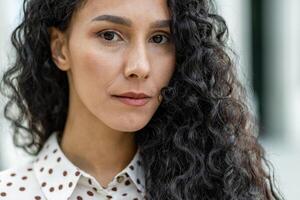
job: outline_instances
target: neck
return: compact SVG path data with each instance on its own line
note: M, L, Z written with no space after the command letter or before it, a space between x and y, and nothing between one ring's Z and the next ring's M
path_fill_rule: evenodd
M107 133L97 132L99 133L85 131L79 132L72 129L66 129L63 134L61 142L61 148L65 155L77 166L81 169L91 174L115 173L116 174L127 166L127 165L132 159L137 150L137 148L134 142L134 135L129 133L118 134L113 136L108 137Z
M66 156L73 164L89 174L94 176L100 182L102 182L102 186L110 182L114 176L124 169L130 162L133 158L137 150L137 146L134 139L134 133L117 131L110 128L101 123L100 120L88 112L77 108L75 113L71 107L70 107L66 124L61 140L60 146Z

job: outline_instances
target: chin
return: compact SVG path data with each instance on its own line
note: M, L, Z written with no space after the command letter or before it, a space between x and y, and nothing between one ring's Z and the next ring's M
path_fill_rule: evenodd
M110 124L110 127L115 130L117 130L121 132L135 132L140 130L146 126L148 122L149 121L141 121L137 120L137 121L128 120L126 121L119 122L119 121L112 124Z
M120 127L119 126L119 131L124 132L135 132L140 130L146 126L146 124L138 125L133 126L132 123L131 125L124 127L126 126Z

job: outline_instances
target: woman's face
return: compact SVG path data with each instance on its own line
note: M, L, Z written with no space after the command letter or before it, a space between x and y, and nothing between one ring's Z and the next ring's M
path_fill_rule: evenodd
M167 86L175 68L175 52L174 45L170 39L170 29L168 21L170 17L168 8L165 0L89 0L73 16L69 29L64 35L66 40L52 32L52 50L55 54L57 47L61 48L59 58L53 56L56 63L60 69L67 71L70 89L70 105L77 105L72 108L78 110L78 115L84 109L107 126L115 130L127 132L134 132L144 127L150 120L159 106L159 95L162 87ZM129 105L124 103L114 96L130 91L137 92L142 92L150 96L148 103L142 106Z

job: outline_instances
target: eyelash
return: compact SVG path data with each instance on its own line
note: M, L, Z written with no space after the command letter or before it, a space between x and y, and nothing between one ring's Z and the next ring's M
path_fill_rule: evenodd
M97 33L96 32L97 37L101 37L101 39L102 39L107 43L111 43L115 41L112 40L107 40L102 37L103 34L108 33L114 33L112 34L119 36L117 37L122 38L116 31L108 30L104 30L106 31L101 31ZM155 43L158 44L162 44L169 43L170 41L170 37L165 34L158 34L152 37L152 38L156 36L163 36L168 40L164 43ZM116 40L115 42L117 42Z

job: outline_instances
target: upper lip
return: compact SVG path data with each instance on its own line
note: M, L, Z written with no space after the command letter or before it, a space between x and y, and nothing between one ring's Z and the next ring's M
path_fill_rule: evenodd
M125 92L127 93L123 93L118 95L113 95L116 96L123 97L138 98L149 98L150 96L144 93L140 92Z

